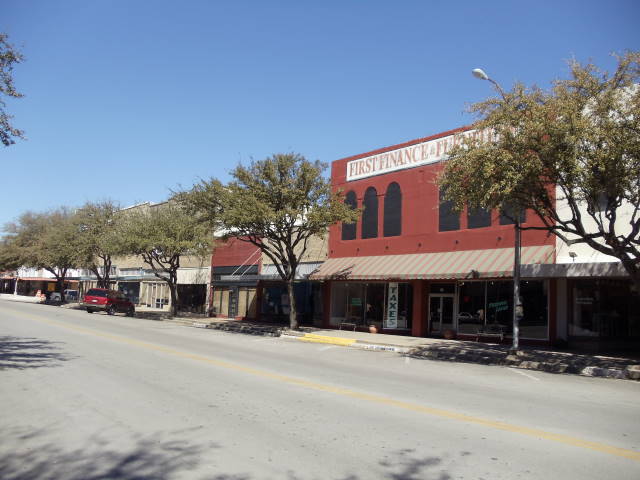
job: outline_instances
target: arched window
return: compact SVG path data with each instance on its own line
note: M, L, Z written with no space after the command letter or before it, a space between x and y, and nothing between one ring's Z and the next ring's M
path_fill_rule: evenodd
M374 187L368 187L365 193L363 204L364 210L362 216L362 239L375 238L378 236L378 203L377 192Z
M402 195L400 187L398 183L394 182L388 186L385 197L384 204L384 218L383 233L384 237L398 236L401 235L402 225Z
M357 221L352 223L342 223L342 240L352 240L356 239ZM345 196L344 202L352 209L357 209L357 199L356 195L354 191L349 191Z

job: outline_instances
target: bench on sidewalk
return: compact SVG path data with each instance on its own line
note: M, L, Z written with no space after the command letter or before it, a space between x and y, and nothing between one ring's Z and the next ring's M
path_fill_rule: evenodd
M480 341L480 337L485 338L485 337L492 338L497 338L501 342L503 341L505 334L505 326L500 324L490 324L484 325L478 327L476 334L476 342Z
M346 328L351 328L354 332L356 328L356 324L355 323L347 322L341 322L339 325L339 330L342 330L344 326Z

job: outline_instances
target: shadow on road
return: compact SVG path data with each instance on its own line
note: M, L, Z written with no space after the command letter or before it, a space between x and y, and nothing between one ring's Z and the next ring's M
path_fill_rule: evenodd
M425 479L442 480L450 480L451 476L441 468L442 460L437 457L415 458L411 457L415 450L409 449L405 449L397 452L393 455L392 459L379 462L382 467L391 470L385 477L391 480L421 480ZM440 471L433 471L439 467Z
M282 478L286 480L323 480L330 477L339 480L365 480L371 477L370 465L362 465L367 473L358 472L339 476L318 476L286 469L286 465L282 466L284 470L277 477L251 473L203 473L199 468L212 462L212 455L224 457L224 447L214 443L203 446L197 446L181 440L161 440L162 434L147 436L128 445L113 444L92 436L81 449L65 450L56 443L48 443L21 449L21 441L32 439L33 434L22 434L10 435L15 442L11 451L0 450L0 479L6 480L164 480L190 478L201 480L260 480L268 478ZM372 459L372 463L379 465L379 471L374 478L393 480L451 480L451 476L444 470L441 459L437 457L417 458L414 450L406 449L391 453L384 461ZM36 432L36 437L43 432Z
M10 453L0 454L0 477L4 480L104 480L109 479L130 480L179 478L175 473L187 471L197 465L197 458L201 451L182 442L170 441L160 442L153 438L139 440L129 451L120 451L95 438L87 442L84 448L71 451L64 451L54 444L46 444L34 449L24 450L17 449Z
M62 343L25 337L2 336L0 339L0 370L15 369L19 370L33 368L57 366L60 363L69 360L70 356L62 352L61 347Z

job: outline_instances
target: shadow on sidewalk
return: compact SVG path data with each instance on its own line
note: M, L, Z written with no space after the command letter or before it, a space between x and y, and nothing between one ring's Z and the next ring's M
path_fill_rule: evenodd
M436 343L412 349L407 356L414 358L420 358L445 361L473 363L492 365L516 366L554 373L583 373L587 368L620 371L624 371L629 365L640 363L637 358L631 358L623 356L608 356L584 354L573 352L562 352L526 347L521 348L516 354L510 353L510 346L461 341L454 343Z

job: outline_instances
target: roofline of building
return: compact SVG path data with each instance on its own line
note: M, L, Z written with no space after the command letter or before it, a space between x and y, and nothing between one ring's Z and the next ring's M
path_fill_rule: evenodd
M449 136L461 132L472 130L474 126L467 125L443 132L438 133L433 135L412 140L402 143L380 148L363 153L341 158L334 161L335 162L349 161L367 157L376 155L403 148L417 144Z

